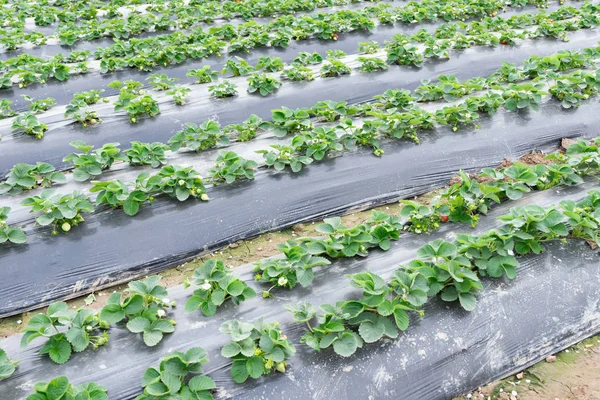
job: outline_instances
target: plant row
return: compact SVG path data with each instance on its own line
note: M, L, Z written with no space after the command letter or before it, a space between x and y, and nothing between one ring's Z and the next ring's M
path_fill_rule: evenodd
M384 337L395 338L410 326L410 312L423 317L422 307L430 297L440 296L443 301L458 302L467 311L473 310L477 305L476 295L483 287L480 277L515 279L519 262L515 256L542 253L544 243L571 238L581 239L598 243L600 235L600 191L592 191L579 202L567 200L546 208L533 205L512 208L508 214L498 217L503 225L480 235L460 234L451 242L440 239L428 243L417 250L417 259L399 267L389 281L369 271L349 275L352 286L362 291L361 298L320 305L320 312L310 303L289 304L284 307L293 314L295 321L307 325L308 331L299 341L317 351L332 347L334 352L343 357L349 357L366 343L376 343ZM27 325L21 342L24 347L39 336L48 339L40 351L58 363L67 362L73 352L80 352L91 346L95 348L107 344L109 324L127 320L126 328L134 333L141 333L146 344L152 347L161 341L164 334L174 332L174 321L166 319L165 307L176 306L167 297L167 290L158 284L160 277L155 276L131 283L125 293L114 293L100 313L86 309L72 310L64 303L52 303L46 312L34 316ZM249 377L256 379L273 371L285 372L289 358L295 353L295 346L282 332L277 322L266 324L261 319L251 324L235 320L223 323L220 331L231 336L231 341L221 349L222 356L232 359L231 375L237 383L245 382ZM201 365L188 369L189 364L206 362L206 353L198 348L184 353L177 352L162 359L159 368L148 368L142 381L144 392L139 398L166 398L178 394L188 396L187 391L210 390L216 388L213 380L203 378L200 386L194 377L185 384L188 373L202 373ZM214 315L216 307L228 298L237 304L256 293L239 279L231 277L221 261L210 260L194 273L194 283L200 286L186 304L186 310L191 311L200 308L208 315ZM64 382L66 378L61 378L62 395L71 389L73 398L82 390L106 391L101 387L75 388ZM57 390L52 382L35 385L35 391L41 396ZM331 234L340 224L331 218L317 229ZM3 375L10 376L16 364L3 353L0 361L9 371Z
M315 36L324 40L336 40L341 33L356 30L371 30L375 25L374 19L382 13L390 13L385 7L380 6L358 11L338 11L333 13L299 17L291 16L280 17L265 25L252 23L236 26L226 24L206 31L198 27L188 34L180 32L143 39L118 40L113 45L95 50L94 56L100 63L100 71L104 73L124 68L133 68L146 71L173 64L179 64L189 59L202 59L214 55L219 56L226 50L230 53L242 51L248 52L254 48L266 46L286 48L293 40L303 40ZM462 49L475 45L494 46L500 44L515 44L514 40L519 38L554 37L566 39L566 32L598 26L598 7L587 2L580 8L564 7L555 12L534 14L524 13L507 19L489 18L476 22L443 25L433 36L423 30L411 38L403 35L397 36L392 43L401 42L412 53L416 52L415 44L425 42L427 57L448 57L447 50L453 48ZM89 69L86 62L89 55L86 51L74 51L65 58L62 54L47 60L23 54L0 63L0 87L11 87L14 78L22 88L34 82L44 83L50 78L62 81L68 79L71 73L86 73ZM495 11L481 11L482 6L463 0L455 0L469 10L464 12L467 17L490 13L495 15ZM462 20L458 5L443 4L451 11L458 14L455 20ZM440 4L431 1L430 7L435 10L434 14L438 15ZM538 29L527 33L522 28L537 25ZM422 57L420 62L406 61L404 65L420 65ZM492 0L494 9L504 2ZM392 58L388 57L390 62L401 64ZM387 23L394 23L396 18L391 18ZM499 37L492 32L501 32Z
M79 9L72 7L66 10L36 4L28 9L23 10L23 4L19 4L15 14L6 13L7 19L4 24L8 29L0 29L0 44L8 50L15 50L27 42L37 46L43 45L51 38L56 38L61 45L72 46L77 42L95 40L106 36L117 39L126 39L140 35L146 32L159 32L174 29L186 30L202 22L209 23L218 17L230 19L238 15L248 20L255 17L293 14L297 12L311 11L317 8L345 5L351 2L347 0L325 1L302 0L272 0L268 2L241 2L229 1L223 2L171 1L160 4L153 3L146 6L143 13L134 8L125 16L117 7L100 3L101 7L84 6ZM39 32L25 32L25 18L33 18L36 26L48 26L57 22L56 33L46 37ZM12 16L12 22L8 20L8 14ZM363 0L352 0L354 4ZM107 13L101 16L102 10Z
M407 138L418 142L417 129L432 129L434 122L450 124L456 130L458 126L473 122L477 111L496 112L500 104L505 103L506 109L537 108L541 95L537 87L529 84L529 94L521 95L512 85L502 96L491 93L488 97L472 98L458 106L445 107L432 115L415 107L406 112L376 113L370 111L366 114L377 116L380 120L365 120L362 126L355 126L347 117L335 128L323 126L313 129L307 111L299 122L298 114L289 109L274 111L272 123L278 135L284 136L290 133L296 133L289 145L272 145L270 150L260 150L266 166L281 170L288 168L298 173L304 166L323 159L330 153L363 146L372 146L376 155L384 154L378 140L382 134L397 138ZM200 174L191 167L167 165L154 175L140 173L132 186L120 181L92 181L91 193L97 193L96 204L115 208L122 207L128 215L134 216L145 202L152 203L156 195L166 194L183 202L191 197L207 201L206 189ZM96 150L82 142L72 142L71 145L84 153L72 153L63 160L74 164L73 176L76 181L87 181L100 175L116 161L126 161L133 165L150 165L158 167L165 162L166 145L134 143L124 156L114 142ZM33 212L44 212L35 219L38 225L45 226L52 225L54 235L60 231L66 233L83 221L82 213L95 211L89 197L77 191L64 196L45 189L40 195L27 198L21 204L31 207ZM9 173L7 181L0 185L0 192L17 193L37 187L66 181L66 176L44 162L36 165L18 164ZM228 143L228 136L221 131L217 121L207 121L201 125L189 124L170 139L170 150L175 151L183 147L198 151ZM209 181L213 184L230 183L240 179L253 179L257 163L246 159L229 150L218 155L215 167L211 169ZM599 86L595 74L585 75L577 72L565 77L580 79L571 85L579 90L592 87L596 92ZM25 238L22 230L3 224L3 242L23 243ZM330 112L329 119L334 120L341 116L335 112L335 102L324 102L318 106ZM257 116L254 122L255 130L264 123ZM485 109L473 100L484 100ZM514 198L516 189L512 188L509 197ZM4 207L4 220L9 209ZM489 100L497 101L497 105L491 105ZM571 82L566 78L558 82ZM286 118L285 112L294 118ZM310 130L304 131L307 123ZM340 136L338 130L346 132ZM402 92L396 94L411 96ZM558 174L559 180L565 178Z

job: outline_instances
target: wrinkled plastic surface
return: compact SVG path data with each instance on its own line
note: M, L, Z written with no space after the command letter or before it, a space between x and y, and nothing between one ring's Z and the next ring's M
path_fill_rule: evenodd
M185 313L182 307L193 289L186 292L180 287L169 289L169 296L180 304L172 313L177 322L176 330L154 348L145 347L139 335L128 333L122 324L110 330L110 343L97 351L90 350L74 355L66 365L55 365L45 356L37 355L43 341L34 341L27 350L19 350L19 335L0 341L0 346L13 358L21 361L15 375L0 383L2 399L23 400L34 383L65 374L74 383L94 381L108 387L110 400L133 399L140 391L140 381L145 370L169 352L199 346L208 350L210 361L204 370L217 382L216 398L271 399L277 398L295 400L331 398L332 394L341 399L448 399L499 378L523 369L551 354L600 331L600 307L597 288L600 283L598 252L592 250L582 241L569 240L566 244L550 243L542 255L522 258L516 280L484 278L484 289L478 296L478 305L474 311L466 312L457 305L433 299L424 306L425 316L421 321L413 315L410 328L396 339L366 345L350 358L342 358L328 349L318 353L297 342L307 327L293 322L291 314L282 309L284 304L308 301L315 305L360 297L360 291L351 287L345 275L368 270L388 278L399 265L415 258L417 249L429 241L439 238L450 240L459 232L480 234L499 225L496 217L507 212L509 207L528 204L547 206L565 199L578 200L598 184L591 181L583 185L532 193L517 202L508 202L493 208L476 229L457 224L446 224L433 235L403 234L388 252L373 251L365 258L336 260L329 266L317 271L312 287L276 291L273 299L252 298L237 307L229 303L220 308L215 316L206 319L199 312ZM228 336L217 332L223 322L234 318L250 321L260 317L280 321L283 330L297 346L297 354L289 360L291 365L285 375L275 374L240 385L233 382L229 374L231 363L220 355L220 348L228 342ZM252 280L251 265L234 270L246 281ZM250 283L256 290L261 290L258 284Z
M600 103L593 99L576 110L564 111L559 104L552 102L542 106L539 112L501 112L492 117L481 117L479 129L464 129L455 134L448 128L423 135L420 145L404 142L384 143L385 155L379 159L365 150L311 165L300 173L266 171L258 174L255 180L220 186L207 190L211 199L208 203L193 201L179 202L169 199L160 199L151 206L143 206L139 214L132 218L119 211L107 210L86 217L86 222L71 231L68 235L52 236L49 228L40 228L28 233L28 244L0 249L0 263L4 276L0 283L0 317L37 307L58 298L81 295L96 288L165 269L203 252L268 231L279 229L304 221L346 211L355 207L368 207L423 193L446 184L450 177L460 169L478 169L499 164L505 157L515 158L532 149L554 150L562 137L598 137L597 116L600 112Z
M478 76L487 76L495 71L503 61L519 63L532 55L548 55L564 49L577 49L595 46L600 38L600 29L574 32L569 43L550 40L527 41L515 48L474 48L459 52L453 52L451 59L444 62L428 63L421 69L393 66L383 73L363 74L357 72L353 75L339 78L321 79L306 83L285 83L276 94L265 98L255 95L240 94L238 98L219 100L208 98L207 84L195 89L205 91L207 95L195 102L179 108L173 104L161 107L162 114L152 119L145 119L137 124L128 125L126 113L105 118L101 124L90 128L82 128L73 124L65 128L62 120L56 121L62 128L56 129L49 123L50 130L41 141L25 135L0 141L0 174L5 173L18 162L34 163L42 160L61 168L68 166L61 159L73 150L68 143L74 140L82 140L97 147L109 142L120 142L125 149L131 141L153 142L157 141L166 142L186 122L200 123L208 119L217 119L222 125L241 122L253 113L265 119L271 119L271 110L286 106L291 108L310 107L320 100L346 101L350 104L368 100L390 88L416 89L421 80L442 74L456 74L457 78L462 80ZM142 75L136 77L129 71L98 79L87 77L69 81L63 84L49 83L43 87L47 92L38 96L57 96L71 91L98 88L114 79L141 79ZM190 66L179 67L183 76ZM77 82L89 86L73 88ZM169 71L171 75L175 75L176 68ZM238 91L246 90L244 85Z

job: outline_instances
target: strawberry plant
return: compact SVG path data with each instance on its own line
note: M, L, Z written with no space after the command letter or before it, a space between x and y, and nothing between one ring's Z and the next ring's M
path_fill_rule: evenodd
M131 142L131 148L124 152L130 165L135 166L149 165L153 168L157 168L166 163L165 151L171 148L170 147L161 142L145 143L135 141Z
M177 198L180 201L186 201L190 196L195 197L203 201L208 201L209 199L200 174L191 167L183 167L176 165L168 165L163 167L157 174L151 177L147 183L148 187L154 188L161 193L167 194L171 197Z
M26 190L31 190L37 187L49 187L55 184L65 183L67 181L66 176L62 173L55 171L55 167L49 164L39 162L33 165L22 163L16 164L10 171L5 181L0 184L0 194L19 194Z
M436 213L434 209L428 206L420 204L416 202L408 200L401 200L400 202L404 205L401 210L400 217L404 220L402 221L405 230L419 234L422 233L427 233L435 231L439 228L441 220L440 216Z
M51 380L49 383L43 382L34 384L34 392L27 397L27 400L78 400L83 399L104 400L108 400L107 389L103 386L93 382L85 383L78 386L71 384L66 376L61 376Z
M80 182L87 181L93 177L101 175L103 171L110 168L115 161L127 161L127 157L120 152L119 143L109 143L102 146L102 148L92 151L93 146L89 145L82 141L73 141L69 145L84 153L71 153L63 158L63 162L72 162L74 167L73 176L74 180Z
M297 57L294 58L292 65L299 66L317 65L323 62L323 57L319 53L315 52L311 53L305 52L300 52Z
M347 106L347 102L343 101L339 102L336 102L329 100L326 101L320 101L315 104L312 108L308 110L311 116L319 117L319 120L322 121L333 122L343 117L358 113L356 107Z
M230 140L228 135L222 131L218 122L212 120L208 120L199 125L192 123L185 123L186 128L178 132L168 140L171 151L176 151L183 147L198 152L220 146L224 146L229 144Z
M236 139L242 142L246 142L253 139L259 131L268 127L269 123L265 122L258 116L252 113L247 120L240 124L230 124L225 127L224 133L230 136L234 135Z
M108 332L109 324L101 320L98 313L90 309L81 308L76 311L69 308L66 302L57 302L49 305L46 313L40 313L31 318L24 330L24 334L21 340L21 346L24 347L40 336L49 339L40 350L40 354L47 354L56 364L64 364L69 360L73 352L81 352L91 346L95 349L108 343Z
M386 45L387 59L387 64L408 65L412 65L417 67L421 67L424 59L422 55L417 52L417 48L411 44L406 36L398 34L393 37L393 41Z
M281 81L280 81L273 77L266 74L254 74L248 78L248 92L253 93L258 92L262 97L267 96L275 92L282 85Z
M168 90L172 88L175 82L179 80L178 78L171 78L164 73L159 74L155 73L148 76L147 80L154 90L161 91Z
M208 89L212 96L219 98L233 97L233 96L237 95L237 90L236 86L232 83L226 80L225 79L222 83L210 86Z
M262 154L267 166L274 168L278 171L284 170L286 166L289 166L292 172L300 172L304 166L312 163L312 158L303 155L297 154L296 150L293 146L279 145L271 145L272 150L257 150L256 153Z
M14 373L19 362L11 360L8 356L4 350L0 349L0 379L4 379L10 377Z
M298 109L294 110L284 106L280 109L272 110L271 124L276 136L283 137L288 134L292 134L312 129L312 125L309 113L303 109Z
M224 182L228 184L232 183L238 179L254 179L254 172L257 166L255 161L245 159L234 152L230 151L222 152L217 157L215 166L209 172L211 181L215 184L218 184Z
M273 285L261 294L266 298L271 296L271 290L278 287L293 289L298 283L303 287L307 287L311 285L314 278L314 267L331 264L327 259L310 254L306 245L292 241L288 241L284 244L281 244L276 247L284 254L285 258L270 258L258 261L254 265L255 281Z
M450 125L453 131L458 131L459 126L471 123L479 118L479 114L473 111L464 103L454 106L448 106L436 111L435 116L437 122L444 125Z
M36 223L41 226L53 226L53 234L56 235L59 229L63 233L68 233L72 227L84 222L82 215L83 212L90 213L94 211L94 207L87 196L77 191L67 195L56 194L50 190L44 190L41 194L24 199L20 205L31 207L31 212L41 212L42 214L36 218Z
M158 284L161 278L160 276L152 276L143 280L130 282L124 292L124 299L122 293L116 292L111 295L107 301L107 305L103 307L100 313L100 319L111 324L127 319L126 328L133 333L142 333L144 343L150 347L156 346L163 338L163 334L174 332L175 321L166 319L165 307L170 307L176 305L167 298L168 294L166 289Z
M36 116L29 112L27 112L18 115L12 123L11 128L14 132L22 132L28 135L33 136L37 139L43 139L44 133L48 130L48 126L46 124L40 123Z
M3 119L11 117L17 115L15 111L11 109L10 105L12 104L12 101L11 101L7 99L0 99L0 120Z
M266 72L276 72L280 71L284 69L284 63L280 57L274 57L266 56L264 57L260 57L256 66L256 70L262 70Z
M374 96L374 99L377 100L374 106L386 109L395 109L401 111L407 111L414 107L414 101L416 100L409 91L402 89L387 89L383 94Z
M140 116L146 115L150 117L154 117L160 113L158 103L152 96L147 94L139 97L136 95L122 90L119 98L115 103L114 111L116 112L124 110L128 113L130 123L138 123Z
M366 73L380 71L388 69L388 65L382 60L378 58L374 57L370 57L358 56L358 60L361 64L359 68L360 72L368 72Z
M98 116L96 111L89 110L87 104L84 100L78 99L68 104L65 112L64 117L73 119L78 122L84 127L86 127L89 125L95 125L103 121L98 117Z
M343 75L349 75L351 72L350 68L346 66L343 62L337 59L330 57L320 70L320 77L335 77Z
M148 173L141 173L136 179L134 189L132 190L120 180L108 181L109 182L92 181L92 187L88 190L92 193L98 193L96 200L96 205L105 204L113 208L121 207L127 215L132 216L137 214L141 205L147 201L151 203L154 199L150 192L147 184L149 175Z
M366 42L359 42L358 45L358 50L360 53L373 54L377 53L380 49L379 43L376 41L370 41Z
M203 372L203 365L209 361L205 349L198 347L194 347L184 352L174 352L160 359L160 363L158 367L152 367L147 369L143 376L141 385L144 389L143 394L136 397L136 400L165 400L174 398L181 399L193 399L212 400L213 397L210 391L217 388L215 382L210 378L206 376L200 376ZM189 374L198 375L188 379Z
M16 244L22 244L26 242L26 234L21 228L10 226L6 223L11 207L4 207L0 207L0 244L8 242ZM1 361L1 355L0 358L0 379L2 370Z
M34 101L30 96L26 95L21 95L25 100L29 102L28 106L32 113L37 114L48 110L53 107L56 103L55 99L50 97Z
M281 77L295 82L302 81L311 81L315 79L314 74L310 68L299 65L292 65L291 67L286 69L282 72Z
M231 73L234 77L239 76L244 76L249 74L255 71L254 67L246 61L239 57L235 57L235 59L228 59L225 64L225 66L222 72L223 74L227 73Z
M544 84L536 84L526 83L524 84L511 84L503 91L502 96L505 100L505 106L507 110L512 111L517 109L530 108L535 111L539 111L539 105L541 102L542 95L548 94L542 90Z
M385 113L370 112L369 114L379 119L381 123L377 126L379 131L395 139L408 139L418 144L420 141L417 134L421 130L429 130L433 129L434 119L434 115L427 112L419 108L414 108L407 112L399 113L396 112L387 114Z
M231 336L231 342L222 348L221 355L233 360L231 375L235 382L243 384L249 377L256 379L269 374L275 370L284 373L288 364L287 360L295 353L295 347L287 337L282 332L277 322L267 323L260 319L252 323L247 323L236 320L227 321L220 327L220 331Z
M325 304L320 306L322 314L318 316L316 326L310 323L317 313L317 309L309 303L290 304L285 306L288 311L292 312L296 321L308 324L309 331L301 337L301 342L318 351L332 346L335 353L343 357L349 357L366 343L374 343L383 337L396 338L399 330L407 330L409 323L409 318L407 312L412 310L419 311L415 308L422 305L423 295L427 290L427 283L422 276L416 275L407 277L399 275L393 290L380 276L369 272L356 274L349 275L353 286L363 290L363 296L360 300L340 301L333 305ZM390 320L387 316L393 316L395 323ZM405 294L406 286L411 296Z
M326 53L327 59L338 59L343 57L347 55L346 54L344 51L337 49L333 49L331 50L327 50Z
M188 279L183 283L186 289L192 285L198 286L186 303L185 310L191 312L200 309L205 316L209 317L215 315L218 306L222 305L226 301L231 300L233 304L238 305L242 302L248 299L256 296L256 292L237 277L232 275L230 270L226 268L223 262L211 259L195 270L192 279Z
M186 100L189 96L191 92L191 89L183 86L175 86L174 88L166 92L173 97L174 102L178 105L182 105L186 104Z
M292 140L291 145L296 148L296 151L302 153L306 156L318 161L322 160L331 151L343 151L343 145L338 142L337 134L335 129L330 127L318 127L315 130L301 133L295 136Z
M192 69L187 72L186 76L193 77L196 79L196 83L201 84L213 82L218 80L217 72L211 70L210 66L205 66L198 69Z
M379 130L382 122L378 120L368 120L364 121L362 126L358 127L353 126L351 119L348 118L341 121L341 124L337 127L349 133L346 133L340 137L340 141L347 150L354 151L358 146L371 147L374 155L379 156L383 155L384 151L380 146L378 139L379 135Z
M425 47L422 55L426 58L434 58L438 59L442 58L449 59L450 57L448 51L451 46L451 41L447 39L438 39L430 38L425 41Z
M505 102L504 98L499 94L495 93L487 93L481 96L475 96L467 98L465 102L469 110L474 111L482 112L491 115L495 114L500 106L504 104Z

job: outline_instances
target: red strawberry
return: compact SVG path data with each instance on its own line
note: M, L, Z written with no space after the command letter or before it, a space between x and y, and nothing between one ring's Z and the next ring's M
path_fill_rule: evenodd
M444 222L448 222L449 218L448 216L443 215L441 216L440 217L441 221Z

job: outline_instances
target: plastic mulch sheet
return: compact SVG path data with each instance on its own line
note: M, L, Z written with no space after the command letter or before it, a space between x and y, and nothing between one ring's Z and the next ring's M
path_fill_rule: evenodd
M365 150L311 165L300 173L266 171L258 174L255 180L209 188L210 203L191 201L182 203L169 199L160 199L151 206L144 206L133 219L119 210L106 210L85 216L86 222L74 229L67 235L52 236L50 228L36 228L29 231L27 245L0 248L3 278L0 282L0 317L35 308L59 298L73 297L110 284L157 272L204 252L258 234L355 208L372 206L423 193L446 184L451 176L461 169L476 169L497 165L506 157L515 158L533 149L554 150L562 137L594 137L599 135L596 116L600 113L600 103L592 101L575 110L563 111L559 104L549 102L537 112L512 113L504 112L479 120L480 129L465 129L455 134L449 129L424 135L420 144L392 142L384 144L385 155L379 159Z
M277 291L273 299L252 298L237 307L229 303L221 307L213 318L205 318L199 312L185 313L182 307L192 290L185 291L180 287L170 289L169 296L180 304L172 314L177 322L176 330L154 348L144 346L140 336L128 333L121 324L111 329L109 344L96 351L90 350L74 355L67 364L57 365L37 354L42 342L33 342L28 349L19 350L19 335L0 341L0 345L13 359L21 361L15 375L0 382L0 398L15 400L24 399L34 383L65 374L74 383L94 381L108 387L110 400L133 399L140 391L140 380L146 368L157 364L160 357L172 351L200 346L208 350L210 361L204 370L217 382L216 398L270 399L281 398L293 400L330 398L333 392L339 399L448 399L498 378L515 372L600 330L600 307L597 290L600 280L598 252L590 249L582 240L547 244L543 255L522 258L516 280L484 278L484 289L478 296L478 306L473 312L465 312L457 305L434 299L424 306L424 319L412 318L410 327L396 339L366 345L350 358L339 357L329 349L317 353L303 345L297 345L297 354L289 360L291 365L285 375L276 373L241 385L233 382L229 374L230 361L220 356L220 348L228 342L228 337L217 330L223 322L234 318L249 321L262 317L280 322L285 333L297 344L306 326L292 322L292 315L281 308L284 304L308 301L316 305L360 297L360 291L350 287L346 274L369 270L386 278L401 264L413 259L418 248L427 242L437 238L452 239L457 232L471 232L479 234L499 225L496 219L512 206L530 204L545 206L567 199L577 200L598 185L590 182L577 187L556 188L543 192L535 192L516 202L505 203L492 209L475 230L459 224L444 224L441 230L431 235L404 234L388 252L374 251L364 258L337 260L317 273L312 287ZM252 280L251 266L243 266L235 270L246 281Z

